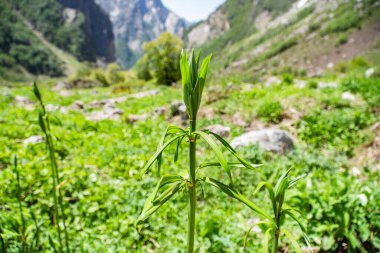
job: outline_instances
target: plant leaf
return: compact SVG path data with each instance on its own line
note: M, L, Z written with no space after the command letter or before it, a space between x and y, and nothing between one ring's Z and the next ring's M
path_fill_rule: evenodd
M223 192L231 197L236 199L248 206L251 209L256 213L261 216L267 219L271 222L270 224L275 227L277 227L272 217L252 202L235 190L229 186L217 180L211 178L205 177L207 178L202 179L207 183L219 189Z
M165 149L173 142L177 140L177 139L182 137L186 135L186 133L182 133L182 134L177 135L168 140L164 145L160 146L160 147L156 152L150 159L144 167L143 167L141 175L142 174L146 174L151 166L157 158L162 152Z
M271 234L270 233L272 229L273 228L268 228L265 233L264 237L263 248L263 252L265 253L269 253L269 242Z
M280 231L284 233L286 237L290 240L293 246L296 253L301 253L301 250L299 245L296 240L296 239L293 234L289 231L285 229L280 229Z
M213 139L206 133L202 131L195 131L194 134L196 134L203 138L209 145L217 156L221 166L227 173L230 180L231 184L233 184L232 176L227 162L223 155L222 151L219 148Z
M304 233L306 230L305 226L297 216L295 212L293 211L295 210L289 209L284 209L283 208L282 213L284 213L291 217L299 226Z
M274 213L275 216L277 212L276 198L275 200L275 193L271 184L267 182L260 182L257 187L254 193L254 195L263 187L265 187L266 188L268 192L272 203L272 206Z
M262 165L261 164L259 165L250 164L249 162L239 156L237 153L227 141L223 138L217 134L212 132L208 130L203 130L203 131L212 135L223 145L226 149L240 161L246 168L253 169L258 167Z

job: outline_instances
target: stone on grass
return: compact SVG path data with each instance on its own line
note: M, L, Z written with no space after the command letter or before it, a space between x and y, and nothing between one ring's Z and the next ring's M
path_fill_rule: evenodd
M24 140L23 142L24 146L26 146L30 144L33 144L31 145L35 144L40 143L44 141L44 138L43 137L38 135L33 135L35 136L31 136Z
M207 129L219 135L224 138L226 138L230 136L230 127L217 124L216 125L212 125L207 127Z
M274 129L263 129L261 130L248 132L236 138L231 142L231 146L235 148L238 147L243 147L253 145L257 145L263 150L282 154L289 151L293 149L293 140L291 136L288 132L282 130Z
M373 75L375 72L376 71L372 68L370 68L366 70L365 73L365 77L368 78L372 76L373 76Z

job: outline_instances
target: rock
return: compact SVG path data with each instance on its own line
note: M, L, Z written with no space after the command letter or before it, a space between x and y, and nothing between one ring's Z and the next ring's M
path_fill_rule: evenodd
M181 101L175 101L171 103L170 108L170 116L172 117L177 116L181 116L181 119L186 120L188 117L188 115L186 111L186 105Z
M157 109L156 107L152 113L152 115L157 116L161 116L165 114L167 110L167 108L165 107L158 107Z
M274 129L262 129L264 130L252 131L235 138L231 143L231 146L235 148L238 147L243 147L255 144L264 150L273 152L278 153L284 153L293 149L293 142L292 138L288 132L282 130Z
M270 77L266 77L264 80L265 83L263 84L267 87L269 87L273 85L280 84L281 82L281 81L278 77L274 76L268 76Z
M127 119L128 123L132 124L138 121L145 120L149 117L148 116L147 114L139 115L129 114L131 115L128 115Z
M75 100L71 106L70 104L70 109L75 110L82 110L84 109L84 105L82 101L76 100L76 102Z
M95 121L99 121L107 119L114 120L119 120L121 115L125 114L124 113L124 111L120 109L115 108L105 107L102 111L98 111L90 112L92 113L85 118L88 120Z
M355 102L356 100L356 99L355 95L351 93L346 91L347 92L343 92L341 96L342 99L347 100L351 102Z
M206 128L209 130L212 132L213 132L219 135L224 138L226 138L230 136L230 127L216 124L217 125L212 125Z
M38 135L33 135L35 136L31 136L24 140L23 142L24 146L26 146L30 144L33 144L31 145L39 143L44 142L44 138L43 137Z
M373 76L373 75L375 72L376 71L372 68L370 68L366 70L365 73L365 77L368 78L372 76Z
M334 63L330 62L329 62L326 67L329 69L332 69L334 67Z
M305 88L306 86L306 82L307 81L303 80L296 79L294 82L294 86L298 88Z
M56 83L56 84L53 88L54 91L60 91L64 89L66 89L66 84L63 82L60 82Z
M138 93L132 94L129 96L132 98L141 98L153 96L158 94L159 92L159 90L155 89L156 90L151 90Z
M45 107L48 112L56 111L60 109L60 106L51 104L47 104Z
M16 95L15 100L17 106L25 108L27 110L33 110L34 108L34 104L33 102L29 100L29 98L22 96L17 96Z
M319 82L318 85L318 89L327 88L335 88L339 85L337 83L333 82Z

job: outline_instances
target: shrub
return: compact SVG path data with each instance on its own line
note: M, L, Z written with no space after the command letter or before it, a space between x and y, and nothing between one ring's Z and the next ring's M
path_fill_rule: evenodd
M287 73L283 73L282 75L282 79L281 83L285 85L289 85L293 84L294 80L294 78L293 74Z
M329 22L326 28L322 31L322 35L324 35L338 32L342 32L346 31L351 28L358 27L361 19L357 12L356 12L352 10L351 11L345 12L341 15L335 19Z
M306 84L307 88L312 89L316 89L318 86L318 82L315 80L309 79L311 80L308 80Z
M166 32L161 35L156 41L149 42L143 45L144 52L144 56L140 59L136 65L137 76L146 80L151 78L155 78L158 83L170 85L170 84L179 80L180 78L178 63L178 52L181 50L183 42L178 38L171 34Z
M340 34L337 40L336 46L337 44L337 46L347 43L348 39L348 34L346 33L342 33L344 34Z
M283 110L281 103L277 101L266 101L259 105L259 106L257 110L257 116L262 119L268 122L271 122L276 123L280 121L282 116Z
M349 91L355 93L359 93L366 101L369 105L375 107L380 105L380 80L377 78L349 78L344 80L343 79L342 85L344 90Z

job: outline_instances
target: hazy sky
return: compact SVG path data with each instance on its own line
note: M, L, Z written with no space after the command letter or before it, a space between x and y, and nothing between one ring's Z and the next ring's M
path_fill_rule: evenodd
M219 5L226 0L162 0L165 6L173 11L180 16L183 17L189 21L198 21L207 18L209 14L215 10Z

